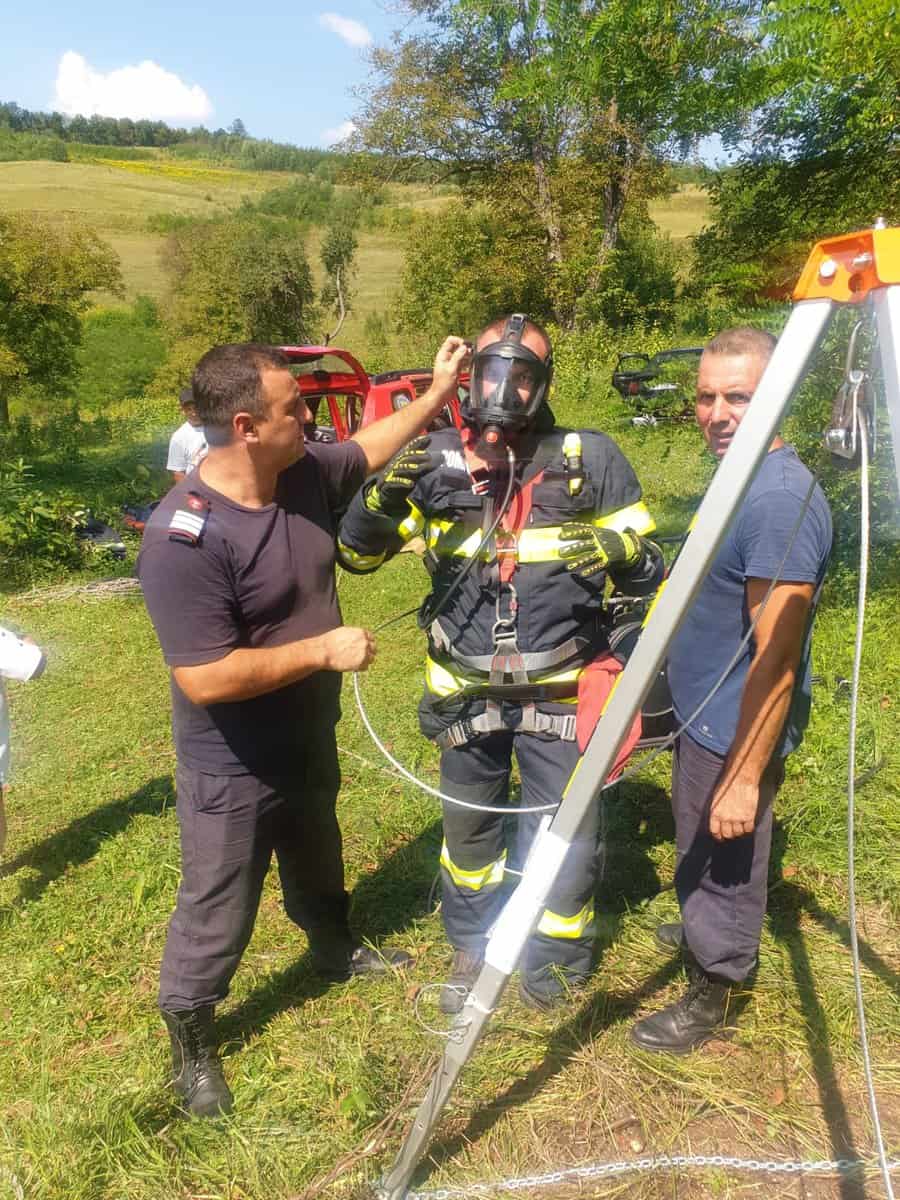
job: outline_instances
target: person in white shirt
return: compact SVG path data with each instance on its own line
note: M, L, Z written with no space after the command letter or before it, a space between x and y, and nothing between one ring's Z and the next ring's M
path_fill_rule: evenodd
M20 638L10 630L0 627L0 856L2 854L7 832L4 803L8 788L10 724L5 690L3 680L9 678L24 681L37 677L44 669L46 659L39 647L30 638Z
M188 473L194 470L205 457L207 452L207 443L202 424L198 416L191 389L187 387L180 392L179 402L186 421L171 435L166 467L173 475L176 484L182 481Z

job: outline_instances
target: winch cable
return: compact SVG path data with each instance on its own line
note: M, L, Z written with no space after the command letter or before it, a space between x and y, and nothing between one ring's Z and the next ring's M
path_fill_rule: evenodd
M866 417L857 413L856 422L860 451L860 547L857 614L850 700L847 797L848 911L849 933L859 1034L870 1113L872 1119L878 1157L888 1200L895 1200L883 1139L870 1057L863 994L857 924L855 862L855 835L856 747L858 723L858 705L868 580L870 524L869 449Z

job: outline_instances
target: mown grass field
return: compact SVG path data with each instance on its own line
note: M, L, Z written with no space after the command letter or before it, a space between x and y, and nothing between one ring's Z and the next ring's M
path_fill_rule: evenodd
M451 953L429 898L441 839L438 806L390 774L363 730L347 685L338 736L344 779L340 805L355 922L361 934L402 946L417 955L412 971L380 981L325 987L311 974L302 936L281 912L276 879L269 877L255 935L219 1019L237 1111L227 1121L204 1123L179 1119L167 1086L167 1043L155 1010L156 973L177 885L179 862L166 677L140 598L48 600L3 596L0 619L34 634L51 658L43 680L11 689L16 780L8 803L10 834L0 886L0 1166L15 1174L28 1200L285 1200L302 1196L356 1197L390 1164L441 1043L421 1025L443 1026L430 986L445 974ZM521 1007L511 987L437 1131L418 1185L429 1188L539 1173L587 1163L668 1153L792 1159L872 1158L847 946L844 789L853 601L847 589L829 587L817 626L815 669L821 674L808 741L793 758L779 804L770 907L756 988L746 997L737 1036L685 1059L643 1057L626 1042L632 1020L675 997L683 985L679 964L654 948L653 928L676 914L665 758L606 800L607 862L598 889L598 967L589 989L556 1014L541 1017ZM880 759L882 768L859 793L858 852L862 952L871 1049L888 1148L900 1151L900 815L900 662L896 637L897 591L883 582L870 603L861 703L859 768ZM883 1195L877 1174L816 1178L741 1175L721 1167L695 1174L671 1171L540 1190L535 1195L736 1200L742 1197L859 1200ZM373 720L399 758L435 781L435 753L418 735L415 718L422 646L412 621L381 634L379 657L362 685ZM709 475L691 428L619 431L662 528L682 528ZM414 555L403 555L373 578L340 580L345 620L374 626L422 594L424 573ZM147 439L127 451L150 465L162 446ZM104 471L111 461L98 450L80 468ZM380 1143L373 1132L392 1112L398 1120ZM323 1188L317 1181L346 1156L340 1176Z
M159 300L165 293L168 281L158 255L165 239L147 230L147 218L156 214L209 215L236 207L243 196L253 196L284 181L279 174L213 170L206 164L147 162L122 162L117 165L101 161L84 162L22 162L0 163L0 210L25 210L61 221L73 217L86 222L113 246L120 258L127 300L143 293ZM99 301L109 303L109 297L97 296Z

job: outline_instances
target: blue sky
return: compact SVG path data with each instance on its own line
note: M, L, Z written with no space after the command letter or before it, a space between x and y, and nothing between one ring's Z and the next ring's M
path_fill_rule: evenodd
M14 100L28 109L158 117L174 124L225 126L240 116L251 134L313 147L327 144L352 116L356 105L350 89L366 80L365 39L384 44L402 19L387 2L372 0L324 0L321 4L275 0L226 0L202 5L191 0L162 0L144 5L115 3L111 0L34 0L30 3L5 5L0 51L0 100Z

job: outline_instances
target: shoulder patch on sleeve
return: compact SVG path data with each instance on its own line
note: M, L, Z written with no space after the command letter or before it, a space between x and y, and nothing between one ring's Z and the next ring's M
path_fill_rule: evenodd
M187 496L186 507L176 509L171 518L168 530L169 540L182 542L195 546L201 543L209 516L210 502L192 490Z

